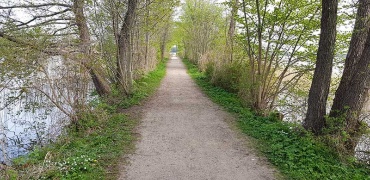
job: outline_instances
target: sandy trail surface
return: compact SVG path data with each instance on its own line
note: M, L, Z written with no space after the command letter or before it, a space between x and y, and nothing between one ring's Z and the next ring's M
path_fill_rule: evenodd
M238 135L238 133L230 127L232 123L226 123L234 120L233 117L219 107L207 98L190 78L183 63L176 57L172 57L167 66L167 73L160 86L156 94L146 103L138 109L142 114L141 123L137 130L141 137L137 143L135 153L128 156L128 164L122 168L120 179L135 180L144 180L148 179L159 180L240 180L274 179L274 169L268 166L266 162L257 156L247 147L246 139Z

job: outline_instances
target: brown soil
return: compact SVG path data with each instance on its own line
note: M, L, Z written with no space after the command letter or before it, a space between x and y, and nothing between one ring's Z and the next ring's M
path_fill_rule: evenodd
M141 137L136 146L136 152L128 157L128 164L122 168L121 174L119 179L136 180L154 179L163 180L187 179L192 180L221 179L240 180L275 179L274 175L275 170L268 165L263 158L259 158L247 145L246 139L238 135L237 130L233 130L233 117L209 100L200 90L187 74L184 66L180 59L173 57L169 62L167 68L167 74L163 80L161 85L156 94L144 105L139 107L135 107L135 112L141 112L141 123L137 130Z

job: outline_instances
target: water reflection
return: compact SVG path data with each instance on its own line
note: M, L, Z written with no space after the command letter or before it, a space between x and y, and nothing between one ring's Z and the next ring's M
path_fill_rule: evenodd
M38 97L33 100L32 103L39 103L43 106L36 108L27 109L28 104L27 99L18 101L9 105L4 109L0 111L0 116L1 120L0 129L1 134L0 139L2 142L0 150L1 152L0 161L5 162L12 158L25 154L36 145L42 146L52 141L56 140L57 136L61 134L64 125L68 123L68 119L66 115L61 112L56 108L51 106L46 99L42 97ZM0 95L3 103L9 91L3 91Z
M85 108L92 88L92 84L89 75L88 70L74 61L57 56L51 57L45 60L40 60L39 64L32 74L19 78L16 76L9 76L6 83L0 81L0 113L0 162L9 164L9 159L25 154L36 145L42 146L55 140L63 131L63 127L68 124L69 118L74 116L78 110Z

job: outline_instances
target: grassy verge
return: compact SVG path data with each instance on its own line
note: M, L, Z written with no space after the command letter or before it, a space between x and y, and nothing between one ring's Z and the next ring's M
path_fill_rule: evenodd
M139 105L142 100L155 92L166 72L166 64L167 60L159 64L156 70L151 72L144 76L139 80L135 82L135 90L134 88L135 93L133 94L131 98L126 99L117 104L122 108L127 108L133 105Z
M6 167L5 171L0 172L0 179L116 179L119 172L119 164L124 154L130 152L133 148L134 137L132 133L133 128L137 125L137 122L118 112L118 108L126 108L139 103L145 98L155 92L165 74L165 62L162 62L156 69L135 83L135 90L133 96L118 103L111 105L107 103L99 102L93 103L94 110L88 113L82 114L78 124L78 131L75 126L67 127L67 133L59 137L58 141L42 148L37 148L25 156L14 159L12 167Z
M243 107L236 94L230 93L221 88L211 85L206 76L198 71L197 67L186 60L184 60L190 75L207 95L216 103L222 106L228 111L237 115L238 119L238 125L242 132L256 139L258 148L269 160L269 161L279 169L286 179L338 179L370 179L370 169L355 162L342 162L336 154L330 148L315 140L312 135L304 131L300 125L278 121L273 118L256 116L251 110Z

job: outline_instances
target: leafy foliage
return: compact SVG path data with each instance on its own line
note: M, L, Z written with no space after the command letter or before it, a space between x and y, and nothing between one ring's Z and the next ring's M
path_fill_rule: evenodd
M314 64L316 48L318 37L314 32L319 30L319 20L318 15L320 7L319 1L280 1L259 0L255 1L242 1L240 7L241 13L235 17L242 26L241 32L236 35L236 39L240 46L244 48L244 52L247 58L243 60L248 62L248 72L246 77L243 77L246 86L240 89L243 95L241 98L252 108L264 114L269 114L263 111L271 111L275 106L281 92L286 92L289 88L294 87L303 75L308 73Z
M217 5L207 0L203 0L199 1L195 0L187 0L185 4L184 3L182 7L183 13L180 17L181 22L178 23L178 30L182 32L181 35L182 42L185 50L185 54L184 55L194 62L198 63L202 55L203 55L217 43L217 39L220 38L223 29L222 9Z

